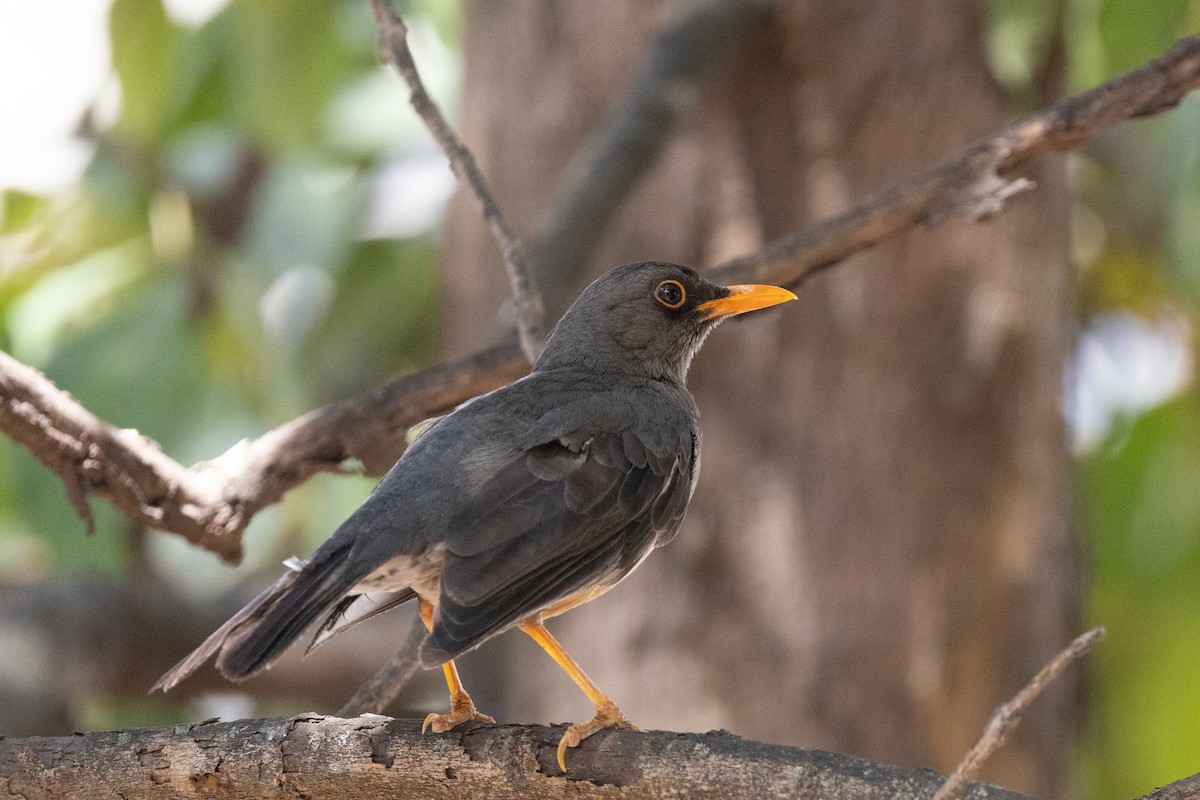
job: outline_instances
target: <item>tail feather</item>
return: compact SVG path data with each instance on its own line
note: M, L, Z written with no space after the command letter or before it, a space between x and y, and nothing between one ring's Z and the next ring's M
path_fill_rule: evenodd
M261 593L216 630L197 648L179 662L156 682L150 691L168 691L178 684L220 650L235 631L262 618L268 609L295 586L301 573L297 572L289 572Z
M347 595L332 609L326 619L317 630L304 654L307 655L336 635L408 601L417 595L410 587L399 591L381 592L367 592L356 595Z
M348 568L345 557L348 547L290 571L264 591L219 628L201 645L160 678L151 690L168 691L216 654L218 671L233 680L242 680L269 666L319 616L337 601L361 577Z
M342 580L343 570L339 569L331 574L313 576L282 596L266 612L261 621L251 626L243 626L230 636L217 659L216 666L223 675L234 680L244 679L266 667L281 655L303 632L312 622L338 600L356 582Z

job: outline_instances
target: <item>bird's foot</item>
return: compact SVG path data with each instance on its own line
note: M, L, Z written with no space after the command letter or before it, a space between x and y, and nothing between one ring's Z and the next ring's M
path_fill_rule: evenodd
M462 698L455 700L452 704L452 711L447 714L430 713L425 719L422 726L422 733L431 728L436 733L443 733L467 722L476 721L488 724L495 724L495 719L478 711L470 698L464 694Z
M565 756L567 749L576 747L585 739L600 730L607 729L639 730L623 714L616 705L610 702L605 705L598 706L596 716L588 722L571 725L561 739L557 749L557 759L560 769L565 773Z

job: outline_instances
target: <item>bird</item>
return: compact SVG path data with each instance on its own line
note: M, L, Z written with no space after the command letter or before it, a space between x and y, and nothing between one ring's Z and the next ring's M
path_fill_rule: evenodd
M635 727L546 630L545 621L604 594L677 533L694 490L700 465L701 433L697 406L685 383L690 363L710 332L730 316L796 299L790 290L768 285L719 285L685 266L661 262L639 262L617 267L594 280L559 319L528 375L459 406L420 434L362 503L307 560L288 560L289 570L164 675L151 689L170 690L215 654L217 670L236 682L266 669L318 619L309 650L359 622L414 599L427 632L416 653L423 668L442 667L452 700L449 714L430 713L422 727L440 733L471 721L495 723L478 710L463 685L453 659L514 626L533 638L573 680L596 707L594 719L567 727L556 752L564 774L566 751L601 729Z

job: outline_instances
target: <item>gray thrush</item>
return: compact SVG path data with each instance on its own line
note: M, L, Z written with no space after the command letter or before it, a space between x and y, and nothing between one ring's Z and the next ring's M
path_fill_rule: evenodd
M720 286L688 268L665 263L637 263L615 268L589 285L556 325L530 375L461 405L418 437L360 506L307 561L300 561L159 680L154 689L169 690L216 653L218 670L230 679L243 679L267 667L316 620L321 620L309 649L354 624L414 598L428 632L417 655L425 668L442 666L451 694L451 713L429 715L424 724L441 733L469 720L494 721L478 711L460 681L452 659L515 625L533 638L566 671L597 707L592 721L570 726L559 744L558 761L563 770L566 750L603 727L633 727L543 626L544 620L598 597L628 575L653 549L670 541L681 524L699 469L701 436L697 407L684 382L690 362L711 329L729 316L795 299L791 292L770 285Z

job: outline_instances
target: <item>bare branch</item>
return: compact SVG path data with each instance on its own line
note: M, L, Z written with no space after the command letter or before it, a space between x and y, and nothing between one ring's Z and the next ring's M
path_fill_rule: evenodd
M403 21L392 9L388 0L370 0L380 34L380 44L409 87L411 103L445 153L456 176L467 184L480 204L482 212L502 252L514 302L519 338L522 350L531 365L540 353L546 336L544 303L537 287L531 266L520 241L509 227L472 154L458 137L425 89L406 40L407 29Z
M1139 799L1140 800L1200 800L1200 772L1189 777L1181 779L1167 786L1161 787Z
M63 480L72 505L92 527L86 494L103 495L132 520L150 527L171 530L231 561L240 557L240 532L246 521L238 506L225 501L222 481L200 471L189 471L162 453L155 443L130 430L121 430L99 419L37 371L0 351L0 430L22 445Z
M1027 182L1010 187L1014 173L1049 154L1074 150L1122 121L1159 114L1176 106L1184 96L1200 85L1200 34L1182 39L1164 55L1087 92L1064 99L974 145L961 154L924 173L892 183L845 212L792 235L775 240L755 254L727 263L714 272L719 279L781 282L793 287L819 270L832 266L852 255L918 226L930 226L954 216L986 216L998 212L1007 196L1031 187Z
M240 534L253 514L317 472L338 470L345 459L358 458L372 475L384 472L403 451L407 427L523 375L529 367L516 344L509 342L458 361L438 365L386 386L313 412L234 448L216 459L186 470L137 434L118 430L94 417L35 371L7 357L0 359L0 428L71 485L108 498L134 520L181 535L232 560L240 553ZM922 225L932 225L952 216L995 213L1015 188L1014 173L1048 154L1078 147L1123 120L1165 112L1200 83L1200 35L1183 39L1165 55L1088 92L1064 100L1000 132L928 172L892 184L840 215L770 244L757 254L722 265L709 274L725 282L771 282L792 286L858 252Z
M219 794L246 799L286 797L375 799L400 797L513 799L534 797L621 798L687 797L732 800L801 796L807 800L877 800L928 797L942 779L931 771L878 764L847 756L748 741L725 732L691 733L608 731L595 735L569 754L565 777L554 760L561 727L472 725L441 735L421 735L420 722L371 715L350 719L304 715L294 717L99 733L54 738L0 739L0 794L34 800L43 798L116 796L131 799ZM970 795L976 800L1022 800L1022 796L999 788L975 784Z
M254 514L318 472L339 470L346 459L359 459L370 474L383 474L402 450L408 428L480 393L489 391L524 374L529 369L516 345L511 343L398 380L381 388L314 411L250 441L242 441L215 459L186 468L162 453L156 444L133 430L121 430L99 419L36 371L0 351L0 429L63 479L66 487L79 487L81 506L84 493L105 497L134 521L161 530L172 531L234 563L241 557L241 534Z
M565 306L578 280L582 277L587 260L606 227L675 130L675 124L696 102L699 84L727 57L730 51L776 4L771 0L698 0L675 14L655 40L622 96L615 102L609 116L583 146L566 173L564 184L547 207L549 214L529 244L533 262L552 308Z
M1104 639L1106 632L1103 627L1096 627L1078 637L1052 659L1011 699L996 710L980 738L934 795L932 800L957 800L962 794L968 782L992 754L1003 744L1009 733L1018 725L1025 710L1061 673L1066 667L1086 654L1098 643Z

